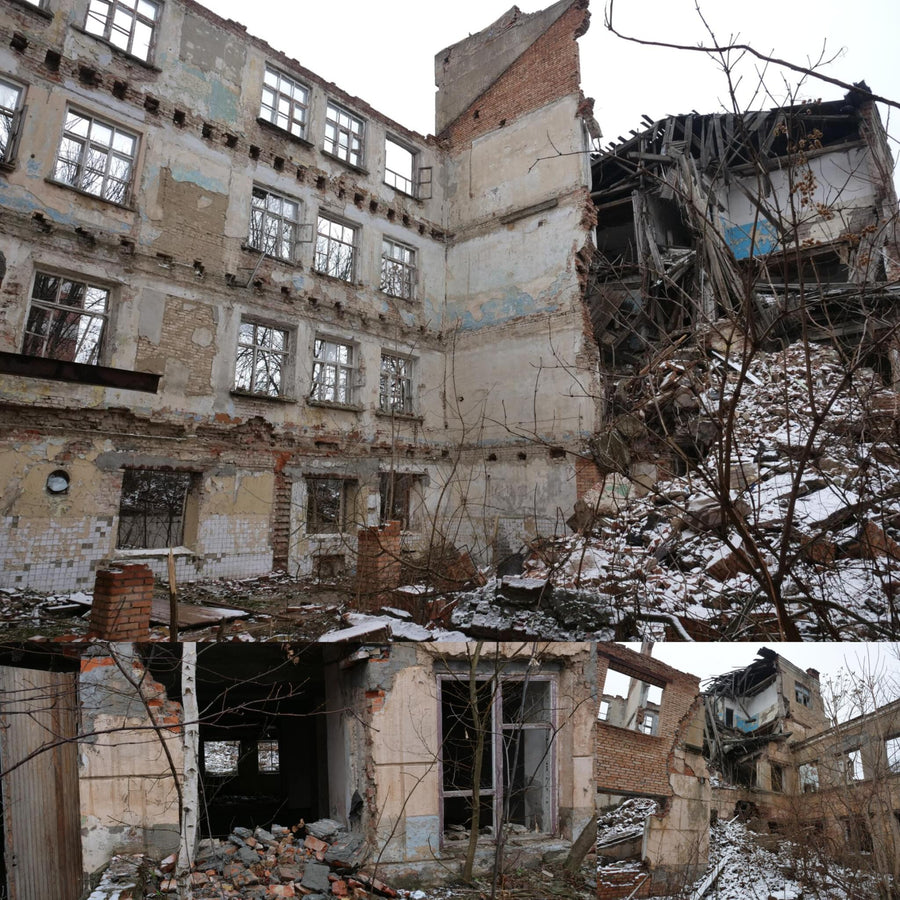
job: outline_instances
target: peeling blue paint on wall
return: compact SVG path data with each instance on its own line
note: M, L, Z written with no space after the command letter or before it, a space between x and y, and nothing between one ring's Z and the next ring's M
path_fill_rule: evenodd
M448 316L450 320L457 319L460 330L467 331L500 324L540 312L550 313L558 311L560 307L558 302L548 304L541 302L526 292L520 292L510 285L502 297L488 300L481 304L477 310L465 309L455 305L448 308Z
M423 815L421 816L407 816L405 822L407 859L430 859L434 851L440 844L440 821L438 815Z
M213 193L222 194L228 194L227 185L221 181L203 172L197 170L170 164L169 169L172 179L178 182L186 182L194 184Z
M211 86L209 101L209 111L212 118L220 121L233 122L240 122L240 95L224 86L219 80L213 80Z
M24 192L19 188L9 186L0 179L0 206L15 210L21 213L31 213L38 211L54 223L73 227L87 225L84 218L67 215L47 205L44 201L40 200L30 193ZM113 233L124 233L130 231L131 225L106 218L103 224L103 230Z
M736 259L748 259L751 254L751 247L754 256L767 254L778 247L778 234L771 222L761 217L758 221L749 224L729 226L723 220L724 236Z

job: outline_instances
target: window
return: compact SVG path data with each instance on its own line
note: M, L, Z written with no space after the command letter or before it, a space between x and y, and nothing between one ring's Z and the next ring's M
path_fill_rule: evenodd
M609 667L606 673L602 692L609 697L617 698L615 709L611 709L612 715L606 720L609 724L651 735L658 735L660 714L663 696L663 688Z
M886 758L888 770L895 773L900 773L900 735L886 739L885 746Z
M269 774L279 773L280 767L278 740L262 740L257 743L257 768L260 773Z
M362 166L364 143L365 122L333 102L328 102L326 112L325 134L324 147L325 151L355 166Z
M238 765L240 754L240 742L236 740L229 741L203 741L203 752L204 768L207 775L220 776L229 776L238 774Z
M310 477L306 479L307 489L307 534L337 534L345 531L348 524L348 511L354 483L343 479L322 477Z
M15 157L15 145L22 114L21 105L23 94L23 88L4 80L0 79L0 162L9 162Z
M128 469L124 473L120 506L117 549L163 549L183 545L186 507L189 493L193 485L193 477L190 473L148 469Z
M383 242L380 289L389 295L405 299L413 299L415 292L416 270L415 259L416 251L412 248L384 237Z
M385 143L385 183L408 195L415 196L415 182L414 178L416 154L401 144L388 137Z
M267 67L265 72L260 112L260 117L295 136L305 139L306 135L309 98L309 89L280 72Z
M852 783L856 781L860 781L864 779L864 774L862 765L861 750L857 748L847 752L844 757L843 763L844 767L846 783Z
M609 720L610 708L610 701L606 700L601 700L598 715L598 719L605 722Z
M413 360L407 358L382 352L381 361L379 395L379 407L382 412L411 415L413 411L412 374L413 370Z
M53 177L58 181L109 201L124 204L127 200L132 178L137 146L137 138L113 125L69 109L66 116L65 126Z
M806 687L798 683L795 683L795 698L796 702L805 707L810 707L811 695L810 690Z
M318 219L315 258L315 269L320 273L346 281L353 281L355 277L355 264L357 228L342 222L320 215Z
M262 188L254 186L252 190L251 203L250 226L248 242L251 247L273 257L293 262L298 235L300 206L297 201L283 197Z
M806 764L801 764L798 769L800 788L802 793L810 793L817 792L819 788L819 779L817 762Z
M235 389L241 391L272 397L284 396L286 389L285 385L290 357L290 336L288 331L255 322L242 321L240 327L235 374Z
M658 717L656 713L645 709L642 713L642 719L639 712L638 729L645 734L654 735L658 733Z
M380 474L379 482L380 502L380 522L386 522L391 520L401 522L401 530L411 530L413 522L414 502L420 479L418 475L394 472Z
M116 47L135 57L146 61L150 58L152 43L161 5L151 0L90 0L85 28L88 33L101 37Z
M482 768L479 788L480 826L495 826L504 803L508 799L509 823L524 826L528 831L545 833L554 831L553 783L554 759L552 699L553 687L549 680L477 680L477 714L470 704L469 681L443 676L440 680L442 802L444 827L455 825L468 827L471 822L474 788L473 766L479 733L483 738Z
M107 320L109 296L108 288L77 281L66 277L37 272L35 276L29 313L25 330L23 354L94 365L99 364L101 347Z
M354 398L354 349L352 345L317 337L314 342L314 359L310 400L345 405L350 405Z
M780 793L784 791L784 771L782 767L773 763L770 763L770 782L772 791Z

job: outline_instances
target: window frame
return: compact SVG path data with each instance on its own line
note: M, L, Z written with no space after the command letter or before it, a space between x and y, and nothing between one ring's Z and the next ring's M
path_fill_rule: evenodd
M400 193L415 199L418 195L418 185L417 180L419 151L388 132L385 136L385 148L384 183ZM398 148L410 154L410 173L409 177L388 167L388 144L392 144ZM398 180L404 182L407 186L398 185ZM392 180L389 175L395 176Z
M887 736L885 739L884 744L885 764L887 773L892 774L900 773L900 733Z
M103 365L111 312L112 287L104 283L47 270L40 268L36 268L33 275L22 345L22 355L95 366ZM50 314L50 323L57 321L57 314L61 320L74 315L99 320L99 332L88 359L78 359L76 355L69 358L46 352L48 335L28 331L33 319L32 313L36 309L40 309ZM101 314L83 306L79 307L68 306L58 301L66 283L84 288L84 296L86 300L88 290L98 290L105 295L105 305ZM57 299L53 301L36 295L40 279L57 280L55 294ZM42 338L42 348L44 352L37 353L29 351L29 334L37 339Z
M293 370L293 363L295 338L291 329L286 326L269 322L250 316L241 316L238 331L233 391L239 393L267 399L290 399ZM257 359L259 355L274 356L280 359L280 388L277 393L255 389L255 376L257 368ZM249 388L239 385L238 372L242 349L249 350L251 358ZM260 328L281 333L283 337L283 349L257 342L257 332ZM245 326L250 326L253 330L252 342L242 342L242 333Z
M321 210L317 217L313 265L313 270L321 275L351 284L357 282L357 272L361 226ZM336 274L343 266L341 252L348 252L349 266L345 274ZM341 235L331 234L331 226L341 229ZM327 233L323 233L322 228L326 222L329 227ZM351 241L346 240L346 231L350 231ZM342 247L350 250L342 251ZM333 265L334 260L339 265ZM322 259L324 254L324 264Z
M331 99L326 99L325 124L322 150L327 155L357 169L363 169L365 161L367 121L353 112L346 106ZM346 149L341 150L341 135L346 136ZM350 120L346 126L342 123L341 116ZM358 133L353 130L354 124L359 126ZM358 146L353 146L354 137Z
M325 334L315 334L313 341L311 383L308 398L310 403L344 407L355 407L357 391L356 381L358 369L357 361L358 353L358 345L351 341ZM348 350L346 363L339 359L329 359L326 352L330 347ZM317 396L320 388L326 391L330 388L334 396ZM339 399L343 375L346 394L345 399ZM329 386L326 376L329 371L333 371L333 383Z
M16 92L15 106L8 108L0 106L0 117L9 121L6 143L0 150L0 166L11 167L15 162L25 114L27 107L24 102L26 91L26 86L4 76L0 76L0 87L5 87Z
M128 208L134 188L140 144L140 135L123 128L109 120L67 105L60 140L54 160L52 180L55 184L74 190L99 200ZM95 193L84 186L85 175L95 171L86 166L86 158L90 147L98 148L105 157L100 193ZM77 161L73 162L76 178L70 182L60 175L60 168L63 163L62 153L66 140L81 145ZM127 181L110 175L110 163L114 157L130 160L130 166ZM110 129L112 133L107 148L93 142L91 135L95 125ZM130 157L122 151L115 151L114 143L118 135L133 141L132 153ZM88 122L86 135L80 135L69 128L70 120L73 116ZM119 199L107 196L107 185L109 181L123 185L123 196Z
M186 547L188 540L187 533L192 524L191 520L198 487L196 472L164 467L137 466L124 468L117 515L118 521L116 537L116 552L131 553L146 551L152 552L179 547ZM123 515L123 503L125 496L127 478L137 473L153 473L180 480L181 485L176 485L176 489L180 490L181 502L180 522L178 526L178 541L169 540L162 544L156 541L138 546L131 542L123 544L122 539ZM138 514L143 510L145 521L144 531L146 537L146 506L136 506L135 510ZM170 510L168 529L172 529L172 516Z
M401 530L407 532L416 531L418 512L422 502L420 490L422 485L422 475L415 473L391 471L380 471L379 476L379 522L384 525L387 521L401 521ZM397 507L398 498L404 501L405 513L398 518L395 514ZM414 500L418 492L419 506L414 507ZM392 502L392 508L388 511L387 504L389 497ZM392 479L394 484L392 488L388 479Z
M559 802L557 740L559 731L558 722L558 680L551 674L527 675L511 673L498 676L492 691L490 720L488 729L493 741L493 752L490 757L492 770L489 788L480 788L479 794L482 802L487 795L493 798L493 825L500 821L506 790L506 774L504 770L504 736L511 732L541 729L547 733L547 749L542 761L546 760L546 766L550 776L549 782L541 789L548 793L545 798L550 814L549 827L537 832L544 835L558 834ZM548 683L548 722L506 722L503 717L503 686L512 683ZM441 845L444 846L445 820L445 799L472 796L473 789L446 789L445 784L445 738L443 730L444 685L449 682L466 686L469 680L469 672L437 673L437 710L438 744L441 749L438 758L438 777ZM476 681L490 683L492 676L475 674Z
M259 113L258 118L267 124L308 144L311 91L309 86L278 68L266 63L263 77ZM278 120L281 116L280 109L282 98L286 101L288 106L287 113L284 117L287 121L287 126L281 125ZM281 90L282 80L290 85L291 93L288 94ZM273 95L273 105L267 106L265 101L267 91ZM303 91L306 97L302 102L295 98L295 91ZM268 84L266 79L270 74L276 78L275 86ZM296 109L302 112L298 121L295 116ZM294 130L294 126L299 120L299 131Z
M300 236L302 209L302 201L258 184L252 184L246 248L265 254L267 257L288 263L295 263ZM276 223L276 233L274 247L266 246L268 233L269 221ZM285 231L288 226L293 227L293 235L289 240L289 246L285 253L275 249L282 248L285 241ZM284 213L284 204L292 204L295 208L295 218L291 218ZM271 198L281 203L280 211L276 211L268 207ZM254 223L258 213L261 220L259 228L255 230ZM258 197L262 200L263 206L255 205ZM256 230L259 237L253 236Z
M128 56L150 65L155 52L158 28L161 20L164 4L158 0L135 0L130 7L127 0L88 0L84 24L84 32L99 39ZM114 27L118 12L123 12L131 18L131 25L125 47L113 41L113 34L122 33L122 29ZM146 56L134 51L134 41L138 22L145 25L149 22L149 37ZM90 25L91 21L100 22L100 18L92 8L107 5L106 17L102 24L102 30L92 29ZM155 17L151 20L138 11L142 3L155 7Z
M414 376L417 359L410 356L392 351L382 350L380 359L378 412L385 415L412 417L416 415L416 402ZM385 366L386 359L405 365L405 372L386 371ZM399 408L395 399L398 386L400 390Z
M381 292L393 297L406 300L415 300L416 296L417 274L417 248L383 234L382 239L381 268L379 288ZM391 288L391 283L399 276L401 287L399 293ZM405 259L395 253L399 250L409 257Z
M319 537L338 536L345 534L348 530L349 518L348 514L352 506L352 498L348 492L357 486L357 482L353 479L333 475L312 473L304 476L307 494L305 507L306 515L305 530L307 535L314 535ZM335 523L337 530L324 527L332 523L323 522L318 514L313 485L320 482L334 482L338 484L340 489L338 521Z
M812 692L808 687L796 681L794 685L795 700L799 705L805 708L810 708L812 704Z

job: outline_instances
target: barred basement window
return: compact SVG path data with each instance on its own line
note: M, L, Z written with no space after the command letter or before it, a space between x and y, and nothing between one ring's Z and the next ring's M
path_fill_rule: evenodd
M302 139L306 137L309 96L309 88L281 72L267 66L265 72L260 112L260 117L282 129Z
M358 228L320 214L318 219L315 255L315 269L320 273L346 281L355 281L355 265Z
M416 249L384 237L382 255L380 289L389 295L405 299L413 299L415 294L416 270Z
M310 399L314 401L327 402L344 405L352 405L354 397L354 349L352 345L324 338L316 338L314 342L314 358Z
M355 166L361 166L364 156L364 144L365 122L334 102L328 102L326 110L326 117L324 147L325 151Z
M26 324L23 354L94 365L99 364L103 337L106 326L110 291L106 288L60 276L37 272L35 276L28 319Z
M160 5L152 0L90 0L85 28L88 33L102 38L118 48L144 61L149 60L160 9Z
M337 478L317 477L308 477L306 481L307 489L307 534L337 534L345 531L348 524L348 510L351 493L356 483Z
M24 92L23 88L0 78L0 162L9 162L14 158L16 141L21 122L22 114L21 104Z
M255 322L241 321L235 375L235 389L241 391L272 397L284 396L286 392L286 379L288 374L290 357L290 336L288 331Z
M405 357L382 353L381 360L379 392L379 408L386 413L412 414L414 410L412 386L413 360Z
M251 247L273 257L287 261L293 261L298 237L300 206L298 202L259 187L253 186L251 200L250 227L248 242Z
M186 510L194 479L191 473L149 469L127 469L124 473L119 513L119 525L117 543L118 549L163 549L183 546Z
M60 182L112 202L123 204L127 202L132 180L137 148L137 137L107 122L68 109L53 177Z

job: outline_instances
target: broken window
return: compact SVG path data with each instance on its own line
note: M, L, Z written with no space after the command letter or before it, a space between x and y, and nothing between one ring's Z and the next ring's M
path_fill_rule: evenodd
M249 246L270 256L287 261L293 261L298 237L300 205L297 201L276 194L260 187L254 186L252 191L249 235L248 240Z
M802 793L810 793L817 792L819 788L819 776L817 762L801 764L798 769L800 788Z
M309 89L304 85L294 80L283 73L267 66L265 71L260 112L260 117L274 125L298 137L305 139L306 135L309 98Z
M354 393L354 345L323 338L316 338L314 342L314 359L310 400L346 405L353 403Z
M886 759L888 770L893 773L900 773L900 735L886 739L885 746Z
M334 102L328 101L326 112L324 151L355 166L362 166L364 152L364 144L365 122Z
M774 763L770 763L770 783L772 792L784 792L784 771L783 767Z
M859 815L855 815L840 818L844 828L846 844L851 851L862 853L870 853L874 850L871 832L864 817Z
M619 702L610 704L610 714L607 720L608 724L626 728L650 735L657 735L659 727L659 721L663 692L662 688L626 674L610 667L607 671L603 692L611 698L619 698Z
M99 363L102 342L107 320L110 289L60 276L37 272L35 276L28 319L26 324L23 354L94 365Z
M162 549L182 546L184 542L185 513L194 478L191 473L152 469L126 469L123 478L119 517L117 549Z
M114 203L125 204L128 198L137 148L137 137L107 122L68 109L53 176L57 181Z
M14 158L16 137L18 133L22 115L21 103L24 92L21 87L5 80L0 78L0 162L9 162Z
M479 736L483 739L479 785L480 828L494 827L505 811L506 824L521 826L529 831L546 833L553 831L553 747L552 684L548 680L503 678L499 682L479 679L476 683L478 715L472 707L468 680L445 677L440 680L442 741L441 748L443 827L470 828L474 798L475 761Z
M415 196L415 183L414 176L415 170L416 154L407 147L387 136L385 144L385 183L410 196Z
M88 33L102 38L121 50L145 61L149 60L155 31L161 6L153 0L90 0L85 27Z
M234 740L217 740L213 741L204 741L202 745L204 768L207 775L224 777L238 774L238 765L240 754L240 741Z
M811 700L811 694L809 689L803 685L795 682L795 698L796 702L805 707L809 707Z
M249 321L241 321L235 373L235 390L273 397L283 396L286 391L285 384L290 356L290 336L288 331L263 324Z
M260 773L267 774L274 774L278 773L280 769L279 746L277 740L262 740L257 743L257 768Z
M350 494L355 485L353 482L338 478L316 477L308 477L306 481L307 487L307 533L314 534L330 533L335 534L343 532L347 529L350 504Z
M863 780L864 776L861 753L860 749L856 748L845 753L843 761L846 782L850 783Z
M416 269L416 249L384 237L383 242L380 289L391 296L407 299L413 299L415 295Z
M380 501L380 519L382 523L392 520L401 522L401 530L412 530L413 520L414 497L419 481L419 476L411 474L391 472L393 473L381 473L379 481Z
M314 268L320 273L346 281L353 281L355 277L355 262L358 230L355 226L321 215L318 218Z
M598 719L602 721L608 721L610 712L610 702L607 700L601 700L598 715Z
M409 415L413 413L412 375L413 369L413 359L382 352L381 360L379 398L379 407L382 412L389 413L396 413Z

